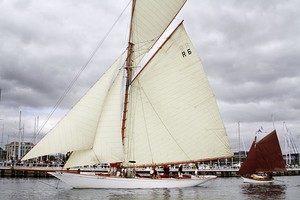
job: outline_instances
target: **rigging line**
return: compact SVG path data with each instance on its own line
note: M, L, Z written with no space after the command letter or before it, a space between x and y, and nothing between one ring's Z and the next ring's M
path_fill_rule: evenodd
M95 156L99 164L100 163L101 163L99 159L98 158L98 157L93 148L91 149Z
M141 42L137 42L133 45L137 46L137 44L140 44L139 48L135 48L134 51L135 55L135 59L139 58L143 59L144 58L146 54L150 52L158 41L157 37L155 37L155 38ZM152 46L148 47L149 42L154 42L152 41L156 41ZM137 63L137 65L139 64L141 63Z
M294 139L293 139L291 131L288 129L288 131L290 138L289 136L290 139L293 152L294 153L298 153L297 147L295 141L294 143Z
M54 113L62 101L69 92L81 74L91 61L99 49L107 38L110 33L121 17L131 2L130 0L121 13L110 28L103 38L98 44L95 49L92 53L87 61L78 72L74 78L70 83L58 101L54 106L48 117L41 127L38 131L37 136L41 133L42 130L48 122L51 117Z
M151 156L152 164L154 163L152 150L150 142L149 134L147 125L146 120L145 114L144 103L143 105L141 94L139 95L141 99L142 110L143 112L143 117L145 125L147 136L148 145L149 147ZM138 80L139 86L140 84ZM149 100L148 97L147 99Z
M289 146L289 150L290 148L293 152L294 153L298 153L297 147L292 136L291 132L287 126L288 125L284 124L286 128L288 140L289 142L288 141L289 145L288 143Z
M56 189L58 189L58 186L60 182L60 179L58 179L57 182Z
M55 186L53 185L40 180L37 181L40 182L48 186L53 188L58 189L58 184ZM60 181L59 179L58 181Z
M166 130L169 134L173 140L181 150L186 156L189 160L192 160L182 148L175 138L171 133L164 122L163 121L158 113L151 102L147 95L142 86L140 87L148 101L151 106L153 110L156 114L163 126L164 126Z

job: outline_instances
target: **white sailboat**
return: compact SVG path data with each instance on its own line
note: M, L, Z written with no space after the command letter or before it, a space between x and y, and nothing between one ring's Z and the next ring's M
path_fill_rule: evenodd
M103 163L120 163L129 169L135 167L158 166L173 164L198 162L232 157L232 153L224 126L213 94L199 58L186 32L182 22L173 31L153 56L139 72L134 72L144 56L149 51L164 32L184 5L187 0L133 0L132 5L131 25L127 53L126 66L119 69L120 58L115 62L99 80L61 120L22 160L25 160L44 155L62 152L73 152L65 165L65 168ZM74 188L164 188L189 187L198 185L217 177L215 176L190 176L186 178L163 178L155 179L138 177L133 174L129 177L92 175L61 172L51 174ZM126 81L124 90L122 80L124 70Z

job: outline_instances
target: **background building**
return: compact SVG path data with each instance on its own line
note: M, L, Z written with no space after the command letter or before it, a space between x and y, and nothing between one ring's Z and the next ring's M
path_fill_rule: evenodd
M5 161L6 159L7 152L0 147L0 161Z
M18 142L15 141L5 145L5 147L7 155L7 160L19 160L17 159L21 158L33 148L34 144L30 142L21 142L19 146L19 142ZM19 154L20 152L20 157L19 158ZM20 151L19 150L20 147Z

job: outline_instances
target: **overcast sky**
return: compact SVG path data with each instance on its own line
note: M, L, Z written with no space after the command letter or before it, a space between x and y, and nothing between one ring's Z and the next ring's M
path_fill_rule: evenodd
M283 121L292 134L297 146L300 147L300 11L300 0L253 0L249 1L227 0L188 0L175 22L180 22L183 18L186 29L200 56L217 100L222 117L233 149L238 151L238 121L240 121L241 137L247 151L255 134L261 125L267 133L273 129L273 120L283 146L284 132ZM4 131L1 146L14 139L18 132L19 120L19 112L22 111L22 123L24 127L26 141L32 141L35 117L39 116L39 123L40 127L46 120L49 114L72 80L87 61L94 50L123 10L129 4L128 0L103 1L95 0L54 0L50 1L34 0L0 0L0 87L2 91L0 106L0 123ZM126 48L129 28L129 6L99 50L94 58L81 75L77 82L63 101L43 130L41 136L51 128L79 99Z

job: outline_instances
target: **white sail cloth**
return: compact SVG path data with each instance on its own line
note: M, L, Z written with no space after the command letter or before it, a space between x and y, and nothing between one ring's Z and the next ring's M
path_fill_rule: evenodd
M131 83L129 98L128 115L126 121L124 145L122 145L122 137L121 133L122 73L114 80L116 70L119 64L119 59L69 112L22 160L55 153L73 151L65 167L79 166L91 164L119 162L124 161L125 166L130 161L135 161L137 165L146 165L202 161L233 156L224 126L213 94L198 55L181 23ZM131 30L129 41L132 45L132 54L128 57L133 61L132 66L136 67L172 21L187 0L172 0L168 1L154 0L134 0L132 17Z
M125 143L125 157L127 161L133 160L138 165L144 165L159 164L207 160L232 156L232 152L229 144L224 126L213 94L198 56L182 24L181 24L148 63L132 83L131 90L131 95L129 107L129 117L127 121Z
M76 166L91 165L102 163L122 162L124 159L123 148L121 136L121 132L122 94L122 81L123 75L122 71L120 71L109 91L106 98L98 124L96 134L92 148L87 150L74 151L71 155L64 167L67 168Z
M99 125L99 121L105 104L106 98L112 84L117 68L119 67L121 58L119 58L100 79L96 83L62 119L53 129L49 131L41 141L29 152L21 160L25 160L40 156L71 151L75 151L79 150L90 149L93 147L97 130Z
M102 111L106 96L113 78L116 66L110 69L91 89L49 133L21 160L25 160L44 155L70 151L74 151L72 161L75 154L82 157L85 157L86 160L81 159L83 163L91 162L91 160L100 160L93 153L82 152L88 150L99 151L101 147L95 147L95 138L97 130L100 131L98 128L98 124ZM131 59L133 60L133 65L135 68L141 60L159 38L178 13L187 0L172 0L168 1L152 0L133 0L133 9L129 42L133 44L133 51ZM114 148L110 148L110 151L120 151ZM111 160L119 160L118 156L117 156ZM70 159L69 165L75 164L75 160L71 163ZM94 155L86 157L83 155Z
M131 24L131 34L129 40L133 45L132 57L131 58L133 61L133 67L136 67L147 52L149 52L151 48L163 33L184 5L187 0L172 0L168 1L164 0L135 0L133 4L133 10Z

